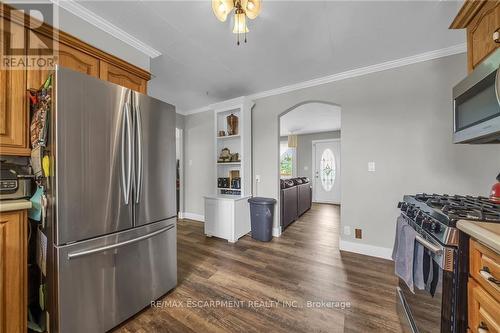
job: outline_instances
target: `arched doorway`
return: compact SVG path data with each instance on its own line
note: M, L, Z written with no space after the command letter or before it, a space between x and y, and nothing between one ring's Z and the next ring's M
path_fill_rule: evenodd
M278 133L279 171L278 180L280 232L282 232L312 208L321 209L320 205L329 204L341 205L341 107L334 103L319 101L306 101L295 105L281 113L278 117Z

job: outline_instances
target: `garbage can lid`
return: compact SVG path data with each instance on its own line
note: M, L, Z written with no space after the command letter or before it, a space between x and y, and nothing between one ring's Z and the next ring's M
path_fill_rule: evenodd
M269 205L274 205L276 202L276 200L272 198L258 197L248 198L248 202L252 204Z

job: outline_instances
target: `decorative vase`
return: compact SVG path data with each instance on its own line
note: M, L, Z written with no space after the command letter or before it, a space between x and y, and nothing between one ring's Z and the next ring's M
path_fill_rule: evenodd
M238 133L238 117L233 114L229 114L231 115L227 116L227 129L228 135L237 135Z

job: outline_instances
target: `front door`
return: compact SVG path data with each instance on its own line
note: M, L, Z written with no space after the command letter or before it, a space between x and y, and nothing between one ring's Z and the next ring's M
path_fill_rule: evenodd
M341 200L340 185L340 140L328 140L330 141L313 142L313 164L314 168L313 191L313 201L318 202L340 204Z

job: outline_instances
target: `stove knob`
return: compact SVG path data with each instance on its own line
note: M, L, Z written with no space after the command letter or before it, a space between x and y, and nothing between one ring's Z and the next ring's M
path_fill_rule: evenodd
M439 223L435 222L432 222L431 225L431 230L435 232L439 232L441 231L441 227Z

